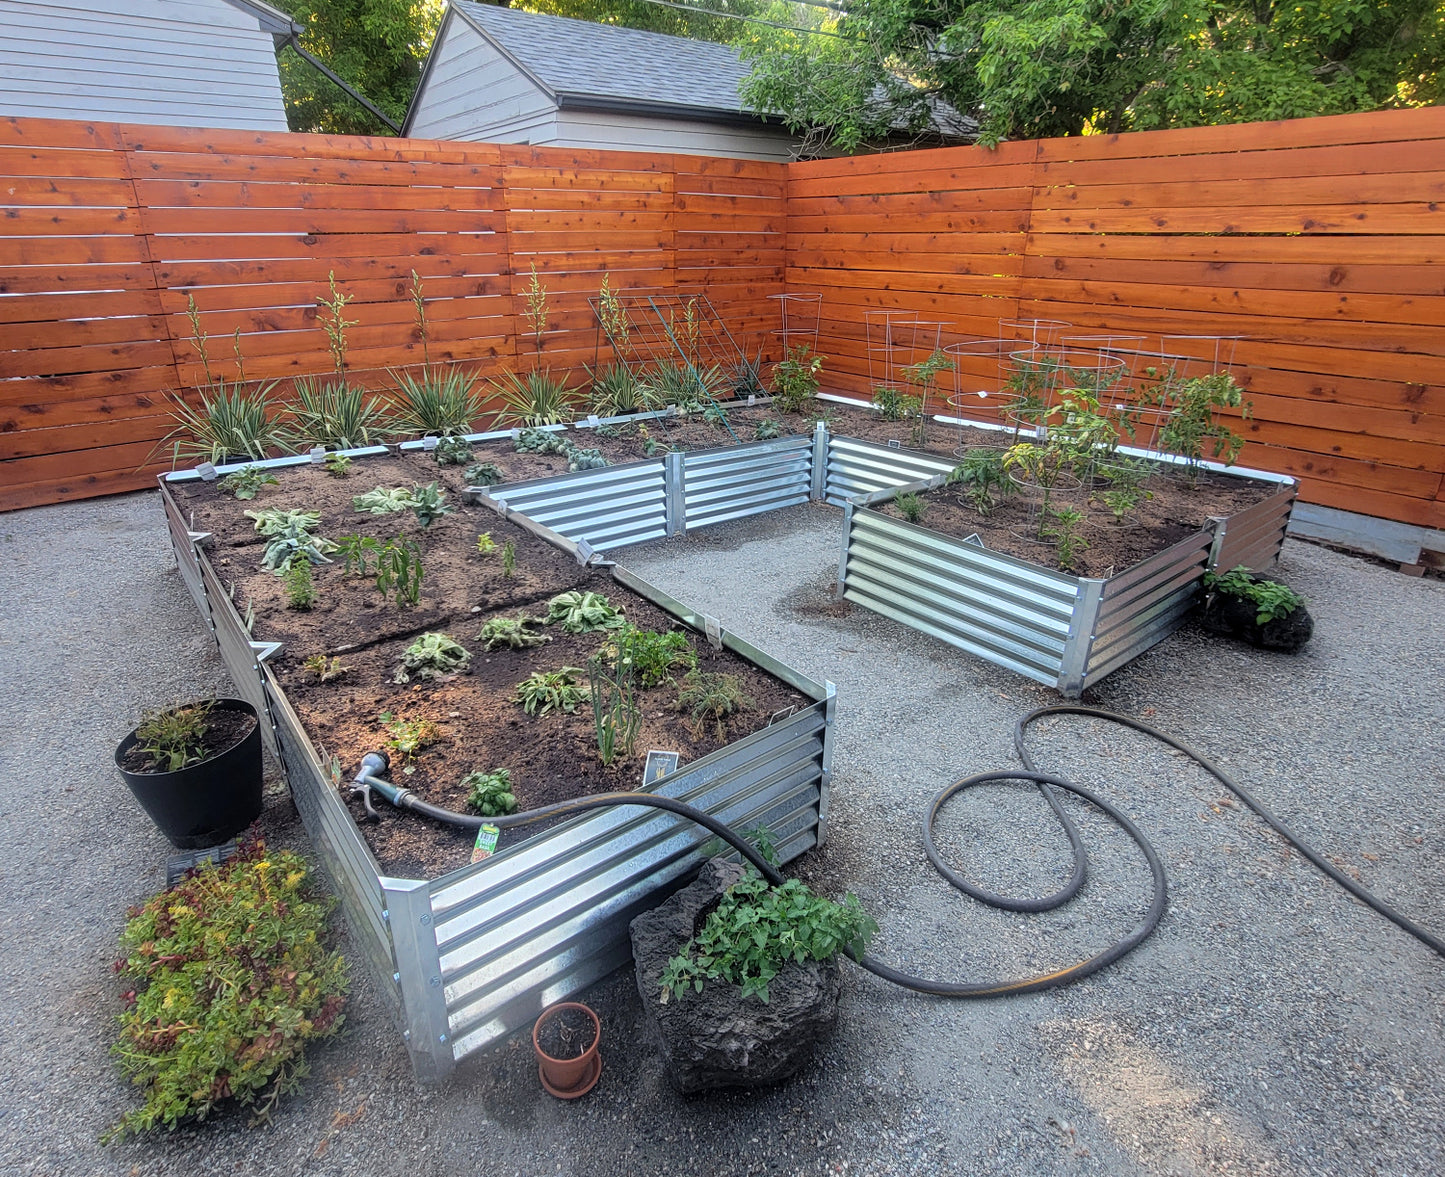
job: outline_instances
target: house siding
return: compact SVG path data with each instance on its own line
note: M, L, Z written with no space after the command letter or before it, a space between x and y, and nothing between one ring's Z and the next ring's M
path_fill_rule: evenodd
M272 36L256 18L221 0L87 0L83 3L53 0L7 0L0 4L0 115L113 121L163 125L285 131L287 127Z
M451 140L509 143L552 143L557 109L553 100L464 20L449 12L439 34L426 82L416 100L408 130L412 137Z
M568 110L559 111L553 138L545 141L551 146L693 154L776 161L787 161L793 158L796 139L783 129L767 127L760 122L757 127L737 126L684 119L673 116L639 116L600 111Z

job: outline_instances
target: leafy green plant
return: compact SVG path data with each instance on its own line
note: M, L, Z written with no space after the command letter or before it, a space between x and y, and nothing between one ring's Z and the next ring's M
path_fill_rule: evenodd
M466 486L490 486L502 483L505 479L500 469L493 462L470 464L463 473L463 480Z
M636 667L632 652L634 631L623 631L614 644L603 646L588 662L589 691L593 711L595 736L601 762L608 767L619 753L630 757L634 752L642 716L637 696Z
M507 578L511 578L515 575L516 567L516 547L514 541L508 540L504 545L502 553L503 575Z
M453 465L468 465L473 457L471 444L462 437L449 436L440 438L437 445L431 452L431 456L438 466Z
M1218 409L1239 408L1243 419L1249 419L1253 404L1243 400L1243 391L1228 372L1219 371L1203 376L1180 380L1171 369L1160 386L1159 403L1169 411L1159 434L1159 440L1163 448L1186 459L1186 475L1192 486L1196 480L1208 446L1211 458L1223 458L1225 465L1232 465L1244 444L1244 439L1219 420Z
M520 614L515 618L493 618L484 623L477 637L487 651L491 651L504 648L513 649L529 648L541 645L552 640L551 636L536 630L545 623L543 619Z
M783 436L783 428L781 423L771 418L765 418L759 421L755 431L755 440L769 440Z
M380 400L361 388L353 386L341 379L324 381L301 376L295 382L295 396L287 407L289 418L287 428L295 441L341 450L353 449L381 444L395 436L395 430Z
M920 522L925 512L926 505L923 499L916 493L908 493L897 496L895 504L901 516L905 521L915 524Z
M446 634L439 632L425 632L403 652L400 665L393 678L394 683L403 684L411 681L413 676L426 680L436 680L463 672L471 660L471 653Z
M447 504L435 481L423 487L417 486L412 489L410 507L423 527L427 528L437 519L453 513L455 509Z
M320 525L320 513L298 509L286 508L264 508L256 510L245 510L244 515L254 521L254 530L261 535L267 537L280 534L293 528L311 531Z
M469 809L485 817L503 816L516 812L518 807L517 801L512 789L509 769L498 769L490 772L472 771L462 778L460 785L468 790L467 805Z
M585 368L589 381L588 407L600 417L613 417L651 411L661 407L657 392L650 383L640 379L624 364L614 363L596 369Z
M513 701L519 703L528 715L544 716L555 709L567 713L575 712L577 706L588 698L588 691L579 685L577 676L583 673L580 667L563 666L560 670L548 672L535 671L519 684Z
M657 632L629 627L617 638L603 648L614 658L619 650L618 643L626 639L628 653L635 666L638 679L645 688L652 688L671 681L674 671L696 669L698 655L686 635L680 631Z
M471 433L473 424L483 416L484 400L476 389L477 377L458 368L452 368L439 372L427 366L420 375L392 372L398 386L392 402L392 425L398 435L433 436L444 437Z
M1240 565L1223 574L1206 573L1203 584L1206 589L1252 602L1257 608L1256 624L1261 625L1286 617L1306 603L1303 597L1281 582L1254 577L1246 566Z
M379 714L378 719L383 725L387 735L382 742L383 748L399 756L408 767L417 753L437 742L442 737L442 729L433 721L425 718L410 720L399 717L388 711Z
M519 430L513 443L515 452L526 452L542 454L561 453L565 452L565 435L560 431L549 430L538 427L527 427Z
M984 448L973 448L965 452L961 461L949 475L948 481L962 486L970 505L982 515L989 515L998 502L1012 494L1014 487L1006 472L1003 453L997 450Z
M310 559L291 562L290 566L285 573L285 589L288 607L300 611L310 610L316 603L319 598L315 588Z
M406 487L388 488L379 486L352 499L353 508L357 511L378 515L398 513L411 509L414 501L412 491Z
M213 699L163 710L145 711L135 734L137 748L151 757L161 771L174 772L200 761L204 757L205 745L204 740L209 728L209 715L214 706Z
M477 542L477 551L482 555L488 555L495 551L498 546L492 538L490 532L483 532L478 535Z
M334 477L342 478L350 476L353 459L345 454L338 452L329 452L325 458L323 464L327 474Z
M254 520L256 531L268 539L261 565L279 575L289 572L297 556L303 556L312 564L330 563L329 554L338 550L338 545L327 539L313 534L320 521L319 513L290 509L265 509L258 511L245 511L246 516Z
M523 377L509 371L490 383L505 407L497 415L498 424L509 422L519 425L533 427L566 423L573 419L572 390L563 379L552 377L550 370L542 371L534 370Z
M884 385L875 387L872 402L879 410L883 420L890 422L899 422L914 418L921 410L922 398L904 392L900 389Z
M627 624L622 609L611 605L605 595L591 591L579 591L574 590L559 594L549 600L545 619L548 624L560 623L565 632L575 634L587 633L602 630L620 629Z
M265 1116L284 1095L296 1092L307 1073L307 1045L335 1034L342 1024L346 990L345 964L339 955L325 948L327 918L332 902L311 893L305 860L288 851L268 851L260 841L245 844L220 868L207 864L131 913L120 940L115 972L132 981L113 1050L123 1074L144 1091L144 1104L125 1113L101 1141L203 1118L228 1098Z
M804 883L794 878L775 888L750 867L748 876L728 889L699 932L666 965L661 978L662 1002L702 989L708 981L739 986L743 997L754 996L766 1004L769 1000L769 984L790 962L831 961L841 950L856 958L863 956L879 927L850 893L840 904L814 894Z
M349 672L350 668L343 665L339 657L329 657L323 654L315 654L307 658L303 663L303 670L315 677L318 683L324 683L342 677Z
M807 345L798 345L789 351L787 358L775 364L773 376L773 404L782 412L801 412L805 403L817 393L819 385L818 374L822 368L825 357L810 354Z
M740 711L752 709L756 705L754 699L743 691L741 681L736 675L725 673L710 673L694 669L683 678L677 703L678 709L690 713L694 738L700 738L708 719L714 721L717 739L725 740L729 718Z
M903 367L902 374L907 382L918 389L918 407L913 415L915 422L913 433L913 441L920 446L926 444L927 412L929 397L936 394L935 386L938 378L943 372L954 371L955 362L942 349L935 349L929 356L920 362Z
M728 415L721 405L712 404L705 408L702 414L702 419L704 423L714 428L726 428L728 424Z
M1041 538L1054 540L1057 544L1059 566L1064 569L1074 570L1079 556L1091 545L1080 530L1085 518L1085 513L1074 508L1065 507L1044 512L1039 532Z
M279 480L268 471L253 465L249 465L218 480L217 488L238 500L253 500L264 485L279 485Z
M367 536L351 535L342 537L336 549L343 557L347 571L364 576L371 576L376 589L385 597L393 594L398 607L405 603L414 605L418 602L424 571L420 550L413 542L401 535L389 541Z

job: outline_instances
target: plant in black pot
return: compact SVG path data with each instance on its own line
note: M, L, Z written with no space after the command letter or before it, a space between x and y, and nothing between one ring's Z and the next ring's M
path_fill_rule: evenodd
M255 709L244 700L216 699L179 705L165 710L145 712L141 724L120 743L115 755L115 763L138 802L172 844L181 849L198 849L218 845L248 827L262 810L262 766L260 729Z
M730 1086L759 1086L779 1082L798 1071L835 1026L841 985L839 952L861 955L878 927L850 894L841 905L816 895L796 879L775 888L753 870L717 858L705 864L697 880L657 908L636 918L630 926L636 973L645 1012L675 1088L685 1093Z
M1240 565L1224 574L1206 574L1204 585L1209 594L1202 619L1204 627L1211 632L1236 637L1258 647L1293 653L1302 648L1313 634L1313 621L1305 606L1305 599L1285 584L1255 575Z

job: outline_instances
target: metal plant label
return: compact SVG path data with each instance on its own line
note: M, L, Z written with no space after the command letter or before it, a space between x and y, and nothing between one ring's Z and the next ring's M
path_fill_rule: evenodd
M587 426L595 428L600 425L600 418L596 413L588 415L585 422Z
M585 567L590 561L596 553L595 550L589 542L585 540L578 540L576 546L577 550L576 557L579 564Z
M208 482L215 481L217 477L217 470L214 464L205 461L196 467L196 472L202 481Z

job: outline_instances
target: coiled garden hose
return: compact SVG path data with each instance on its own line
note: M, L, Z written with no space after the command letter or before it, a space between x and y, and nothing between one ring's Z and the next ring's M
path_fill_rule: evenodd
M1014 734L1015 748L1024 769L989 772L958 779L935 796L923 818L924 847L929 860L950 885L980 902L1005 910L1035 913L1056 909L1075 897L1087 879L1087 856L1076 826L1063 807L1055 790L1073 793L1098 808L1123 829L1141 849L1152 874L1153 898L1142 920L1133 930L1102 952L1068 967L1026 979L973 983L936 981L903 973L867 955L855 958L860 966L884 980L918 992L957 998L995 997L1041 991L1076 982L1114 963L1143 942L1156 928L1167 905L1167 880L1157 851L1126 814L1095 793L1063 778L1038 772L1025 743L1029 726L1049 715L1079 715L1119 724L1156 739L1182 753L1220 782L1322 872L1363 903L1445 957L1445 942L1379 899L1302 842L1284 823L1219 766L1180 740L1131 717L1081 705L1061 704L1034 709L1016 722ZM1037 785L1069 840L1074 862L1069 882L1053 894L1039 898L1011 899L966 882L943 862L933 839L934 823L948 799L975 786L998 781L1027 781ZM650 793L618 792L592 795L502 817L477 817L434 806L375 775L389 766L383 753L371 753L364 758L352 790L361 794L369 816L376 818L369 792L376 790L393 804L460 827L478 829L483 823L506 829L592 810L621 806L641 806L662 810L690 819L730 845L775 886L785 879L747 840L711 815L674 799Z

